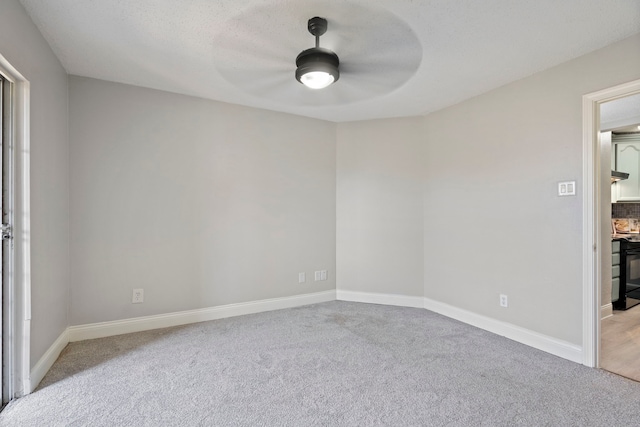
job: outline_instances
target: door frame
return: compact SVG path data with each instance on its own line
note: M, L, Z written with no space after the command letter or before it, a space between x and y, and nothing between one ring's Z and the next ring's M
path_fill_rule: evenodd
M582 349L584 366L599 367L600 355L600 323L602 278L601 277L601 249L605 243L602 238L602 232L610 226L610 218L605 218L601 211L602 190L601 177L601 160L598 134L600 127L600 104L634 94L640 93L640 80L637 80L587 94L583 96L583 175L584 179L583 192L583 341Z
M4 308L6 315L4 329L9 335L8 339L11 345L5 348L6 364L3 395L9 400L31 393L30 368L31 276L30 277L31 249L30 216L30 82L0 54L0 71L5 79L12 83L11 130L9 137L9 150L13 163L13 265L8 266L12 274L12 279L4 291Z

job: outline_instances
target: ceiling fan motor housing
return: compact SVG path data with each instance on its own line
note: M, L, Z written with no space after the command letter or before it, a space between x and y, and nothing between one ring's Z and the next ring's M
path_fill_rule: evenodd
M339 58L334 52L328 49L318 47L314 47L303 51L296 57L296 78L299 82L302 76L308 72L315 71L323 71L333 76L335 83L339 78Z

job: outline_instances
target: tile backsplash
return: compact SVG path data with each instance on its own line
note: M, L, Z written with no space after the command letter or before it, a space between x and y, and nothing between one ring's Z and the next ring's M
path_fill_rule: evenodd
M612 218L640 218L640 203L612 203Z

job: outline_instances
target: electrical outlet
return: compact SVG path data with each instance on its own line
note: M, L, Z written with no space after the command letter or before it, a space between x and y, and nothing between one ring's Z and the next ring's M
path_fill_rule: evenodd
M306 273L302 272L300 274L299 272L298 280L299 284L305 283L306 281Z
M133 289L132 302L134 304L143 303L144 297L144 290L142 289Z
M500 306L503 307L508 307L508 299L507 295L501 294L500 295Z
M315 271L314 276L314 280L317 281L326 281L327 279L327 270L322 270L318 271Z

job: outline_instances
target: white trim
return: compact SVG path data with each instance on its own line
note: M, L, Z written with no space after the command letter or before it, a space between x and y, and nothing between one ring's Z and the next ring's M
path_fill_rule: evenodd
M35 390L67 344L71 342L110 336L206 321L236 316L289 308L336 300L335 291L329 291L256 301L165 314L68 327L55 341L35 365L30 373L29 392Z
M588 94L583 96L583 256L583 339L582 346L583 364L592 367L597 367L599 362L600 314L601 307L600 298L601 280L600 275L601 243L601 219L599 204L600 197L599 174L599 151L597 134L599 126L599 104L636 93L640 92L640 79L610 88Z
M70 342L85 340L168 327L213 320L243 315L332 301L336 300L336 294L334 290L322 292L248 302L164 314L74 326L68 327L68 337Z
M357 302L379 304L383 305L398 306L418 308L424 308L424 304L423 297L406 296L404 295L361 292L341 290L336 290L336 300Z
M574 344L491 318L427 298L410 296L337 290L336 295L338 300L399 306L419 308L423 308L505 337L529 346L578 363L582 363L582 348Z
M158 315L68 327L53 344L36 364L31 373L30 389L34 390L67 344L71 342L181 325L294 307L338 300L418 308L423 308L505 337L529 346L578 363L582 361L582 347L504 322L426 298L402 295L330 290L322 292L219 306Z
M30 236L30 83L0 54L0 70L6 78L14 84L15 96L14 100L13 157L13 163L15 167L14 204L15 208L13 230L14 258L12 292L9 296L11 309L9 316L11 320L10 328L13 335L13 343L10 372L14 377L9 379L9 398L15 398L31 392L30 369L30 343L31 297L30 264L31 245Z
M582 96L583 156L582 175L584 180L583 191L583 200L582 219L583 229L582 240L583 282L591 285L583 286L582 297L582 338L583 356L582 363L587 366L594 367L598 366L599 348L597 338L600 334L600 319L594 312L596 308L600 306L600 296L598 291L601 287L600 278L600 230L599 221L600 203L598 179L600 167L596 167L599 157L596 130L600 123L599 115L600 109L586 96Z
M31 198L30 191L30 84L24 81L16 84L17 126L15 162L16 168L15 202L16 206L14 242L16 294L21 294L22 304L22 345L21 354L23 391L25 395L31 392L29 379L30 371L31 307L31 261L30 202Z
M30 390L33 391L39 384L62 352L69 342L69 333L67 327L63 332L50 347L31 370L30 379Z
M574 344L545 335L501 321L475 313L424 297L424 307L429 310L460 321L487 331L500 335L529 346L563 358L574 362L581 363L582 359L582 348Z
M600 315L600 319L603 320L609 317L613 316L613 308L612 303L610 303L602 306L601 305Z
M585 285L583 289L583 358L582 363L587 366L596 367L598 363L598 347L596 338L599 334L599 318L593 312L595 308L600 306L598 291L601 287L599 273L599 248L596 244L599 238L599 231L600 227L594 228L599 209L596 191L599 187L597 180L598 174L596 168L595 154L597 147L595 129L598 124L599 110L587 96L583 96L583 228L583 281Z

